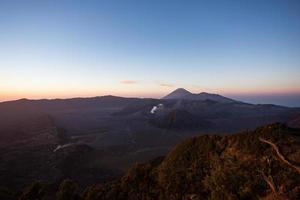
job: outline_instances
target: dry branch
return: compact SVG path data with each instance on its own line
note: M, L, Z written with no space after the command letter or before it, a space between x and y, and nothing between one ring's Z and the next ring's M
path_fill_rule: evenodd
M263 177L263 178L267 183L273 192L273 193L277 195L277 191L275 185L273 181L273 179L271 176L270 178L266 176L264 172L262 171L260 171Z
M278 147L274 143L264 139L263 138L259 138L260 141L265 143L271 145L272 147L275 151L278 157L286 164L292 168L294 168L299 174L300 172L300 167L293 164L288 161L280 152Z

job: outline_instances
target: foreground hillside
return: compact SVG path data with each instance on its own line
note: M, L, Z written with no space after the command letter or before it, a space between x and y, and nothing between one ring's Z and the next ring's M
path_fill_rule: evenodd
M151 200L183 200L214 199L300 199L300 129L289 128L282 124L278 123L257 128L255 130L226 136L210 135L205 135L187 139L176 146L164 157L159 157L149 162L132 166L124 176L113 181L96 185L94 183L102 183L101 179L93 177L94 181L85 189L81 188L83 179L77 179L71 174L66 173L59 187L46 180L52 177L46 170L43 175L48 178L37 181L28 181L24 191L8 189L3 185L0 189L0 199L23 200L39 199L78 200ZM82 156L73 157L66 167L66 171L70 170L80 163L85 163ZM81 176L91 176L90 169L82 168L83 170L75 171ZM26 176L31 171L23 172L25 174L15 174L19 177L10 177L7 181ZM90 152L85 157L92 153L89 148L84 152Z
M130 199L134 200L147 199L194 199L300 199L300 168L295 167L300 164L300 130L288 128L282 124L274 124L267 126L261 127L252 132L247 132L226 136L201 136L186 140L178 145L164 158L159 158L148 163L142 164L137 164L130 169L124 177L115 182L103 185L93 186L87 189L83 196L85 200L98 199ZM276 148L279 148L277 153Z

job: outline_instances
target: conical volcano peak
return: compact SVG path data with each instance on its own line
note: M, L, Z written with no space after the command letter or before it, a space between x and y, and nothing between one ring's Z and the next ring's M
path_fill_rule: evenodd
M179 88L175 90L166 96L162 98L166 99L180 99L186 97L184 96L192 95L192 93L183 88Z
M186 94L190 94L192 93L187 90L183 88L178 88L171 93L179 93Z

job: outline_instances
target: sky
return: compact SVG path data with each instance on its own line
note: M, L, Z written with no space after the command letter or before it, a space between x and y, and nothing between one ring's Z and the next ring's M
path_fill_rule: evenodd
M300 106L300 1L284 0L221 0L199 1L153 0L112 0L108 1L74 0L41 0L31 1L0 0L0 101L24 98L38 99L43 98L60 98L98 96L110 94L121 96L150 97L159 98L179 87L183 87L195 93L206 92L216 93L252 103L273 103L291 106Z

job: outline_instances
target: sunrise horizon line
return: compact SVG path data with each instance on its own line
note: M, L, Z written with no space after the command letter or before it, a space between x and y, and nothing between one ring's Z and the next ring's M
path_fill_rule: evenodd
M24 99L29 100L61 100L72 99L89 98L93 98L109 96L119 97L126 98L156 99L160 99L167 95L168 94L176 90L181 88L186 90L194 94L207 93L212 94L216 94L231 98L246 97L252 97L275 96L279 96L283 97L288 96L300 96L300 91L292 92L288 91L288 92L284 91L270 92L256 92L258 93L250 92L224 92L212 90L199 90L196 92L194 92L195 90L186 89L185 87L174 87L174 89L169 90L169 92L162 94L163 93L155 94L154 93L136 94L114 93L113 91L105 93L100 94L81 94L61 95L57 94L51 95L45 95L41 94L41 95L36 94L31 95L27 95L16 97L0 98L0 103L13 101L24 100Z

